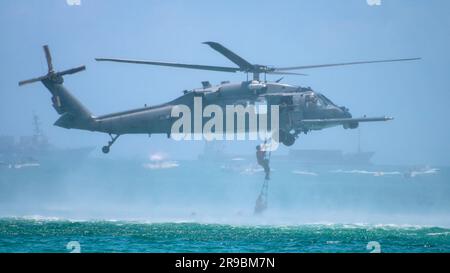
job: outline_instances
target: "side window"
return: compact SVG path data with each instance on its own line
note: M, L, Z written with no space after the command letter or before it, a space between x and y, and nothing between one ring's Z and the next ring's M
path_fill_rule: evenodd
M323 101L320 97L316 97L316 104L319 108L320 107L324 106L324 102Z
M314 107L318 106L318 98L314 95L310 94L312 95L307 95L305 99L307 107Z

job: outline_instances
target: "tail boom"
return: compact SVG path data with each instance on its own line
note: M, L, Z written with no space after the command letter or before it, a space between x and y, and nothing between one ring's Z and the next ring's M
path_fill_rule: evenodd
M85 107L64 87L63 83L64 81L63 76L80 72L85 70L85 66L81 66L59 72L55 72L53 69L52 59L49 48L45 44L44 49L48 67L48 72L46 75L31 79L19 82L19 86L21 86L40 81L49 90L52 95L52 100L53 106L57 112L61 117L56 121L54 125L68 129L72 128L90 130L94 129L94 119L90 111Z

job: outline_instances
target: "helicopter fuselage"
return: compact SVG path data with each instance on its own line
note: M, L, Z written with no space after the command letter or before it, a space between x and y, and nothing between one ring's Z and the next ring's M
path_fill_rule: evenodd
M272 105L278 105L280 114L280 130L296 134L313 130L319 130L341 124L303 124L301 120L317 120L351 118L347 108L338 106L321 94L309 88L273 82L246 81L239 83L228 83L185 91L183 95L176 99L167 103L99 116L94 116L89 126L89 130L117 134L170 134L172 125L175 120L171 114L173 107L180 105L184 105L190 108L192 113L194 112L194 97L202 97L202 108L210 105L219 105L224 111L227 105L238 105L265 104L268 108ZM54 124L68 129L76 125L58 121ZM209 118L204 118L203 123L207 122ZM86 129L84 125L78 129Z

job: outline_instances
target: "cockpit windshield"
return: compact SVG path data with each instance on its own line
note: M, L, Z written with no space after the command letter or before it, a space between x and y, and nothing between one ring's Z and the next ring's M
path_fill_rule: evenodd
M316 93L317 96L322 100L325 105L335 105L332 101L322 94L320 94Z

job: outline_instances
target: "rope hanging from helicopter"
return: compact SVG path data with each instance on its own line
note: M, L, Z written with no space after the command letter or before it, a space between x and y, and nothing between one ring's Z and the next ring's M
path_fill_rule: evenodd
M270 164L269 166L270 161L272 148L270 144L269 152L268 154L266 153L268 145L267 146L267 141L268 139L266 138L263 145L259 145L264 152L265 156L264 157L264 170L266 175L265 175L261 189L255 204L254 212L255 214L259 214L263 212L267 209L268 205L268 192L269 184L270 176L269 178L270 172ZM260 161L259 164L261 164Z

